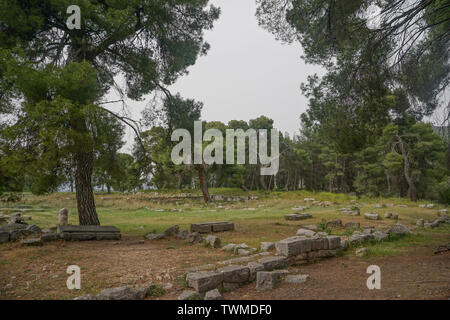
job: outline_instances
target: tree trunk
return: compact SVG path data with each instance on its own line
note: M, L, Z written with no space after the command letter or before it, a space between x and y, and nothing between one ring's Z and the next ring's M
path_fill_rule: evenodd
M204 164L201 164L197 165L198 174L199 174L200 187L203 194L204 202L207 203L210 201L210 196L208 190L207 182L205 176L206 176L204 166Z
M408 157L402 140L400 136L397 136L397 138L402 154L404 162L404 175L409 187L408 191L408 195L412 201L417 201L417 191L413 180L409 173L410 170Z
M80 152L75 155L76 168L75 177L77 204L80 225L100 225L96 210L91 180L93 169L93 152Z

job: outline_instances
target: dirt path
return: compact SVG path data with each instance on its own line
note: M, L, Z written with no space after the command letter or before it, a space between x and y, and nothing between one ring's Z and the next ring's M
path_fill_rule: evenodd
M181 277L189 267L201 265L230 258L221 250L207 248L202 245L188 246L179 240L149 241L142 242L140 237L125 237L119 242L104 241L94 242L65 242L61 241L47 244L43 247L21 247L18 243L8 244L0 246L0 299L69 299L86 294L96 294L103 289L127 285L139 288L154 283L169 287L160 299L175 299L184 289ZM310 274L310 280L302 285L284 284L274 290L257 292L253 283L223 296L227 299L446 299L450 298L450 253L435 255L431 252L431 248L417 247L402 256L367 259L354 257L343 257L326 260L313 264L289 269L293 273ZM73 264L80 265L82 276L82 290L69 291L66 286L67 275L66 268ZM366 283L368 276L365 271L369 265L378 265L381 269L381 290L367 290Z
M436 255L422 248L412 250L408 255L403 256L366 259L351 257L334 258L313 264L291 269L292 273L310 274L310 280L302 284L288 284L284 283L274 290L260 292L256 291L254 283L224 295L225 299L318 299L450 299L450 252ZM368 290L366 284L367 279L370 275L365 273L368 265L378 265L381 270L381 290Z

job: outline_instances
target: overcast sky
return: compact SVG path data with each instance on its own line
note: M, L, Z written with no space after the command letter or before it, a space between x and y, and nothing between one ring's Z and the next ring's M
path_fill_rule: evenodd
M287 45L275 40L274 36L258 26L255 15L256 7L254 0L212 0L211 3L221 8L222 13L213 30L206 32L205 37L211 48L207 55L199 58L196 64L189 69L189 74L179 79L170 89L173 94L180 92L184 98L191 98L204 103L202 119L208 121L221 121L225 123L232 119L248 121L262 115L272 118L280 131L292 134L299 129L299 115L306 110L307 100L300 92L300 84L306 81L307 76L322 71L319 67L305 64L301 59L302 49L299 44ZM141 112L148 101L138 102L128 101L134 119L139 119ZM134 138L132 132L128 129L126 136L128 152ZM121 109L110 106L112 110ZM108 100L114 99L108 96Z

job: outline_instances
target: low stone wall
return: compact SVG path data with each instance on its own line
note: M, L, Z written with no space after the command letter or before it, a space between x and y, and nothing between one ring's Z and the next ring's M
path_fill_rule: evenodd
M203 223L191 224L190 228L191 232L206 233L216 232L233 231L234 229L234 223L230 222L209 222L207 223Z
M341 249L341 238L336 236L329 236L323 237L315 236L310 238L302 236L296 236L279 241L275 244L278 255L259 258L259 254L253 256L259 260L253 261L249 261L249 257L239 258L232 261L237 264L231 264L213 271L201 271L189 273L186 276L187 285L195 290L199 297L203 298L207 292L222 287L227 290L234 290L243 285L255 280L259 272L267 272L282 269L292 265L307 263L318 258L326 258L335 256L338 250ZM247 265L239 265L236 263L247 263Z
M96 240L121 240L121 234L119 229L113 226L58 226L58 231L59 237L65 240L70 241Z

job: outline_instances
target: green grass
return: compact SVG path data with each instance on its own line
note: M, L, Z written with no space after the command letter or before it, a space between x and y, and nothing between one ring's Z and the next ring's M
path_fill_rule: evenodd
M116 225L125 235L143 236L152 231L161 232L176 223L182 229L189 229L190 224L194 223L216 221L233 221L236 226L236 231L221 234L222 244L233 243L246 243L252 247L258 248L261 241L277 241L283 238L294 235L299 227L311 224L324 225L327 221L340 219L344 222L360 222L362 226L386 227L397 222L386 218L375 222L364 219L364 213L369 212L379 213L382 217L386 212L397 212L400 216L398 222L414 229L417 218L425 218L431 220L435 219L441 206L431 209L418 208L418 205L426 202L413 203L404 198L369 198L363 197L359 200L347 194L315 193L304 191L278 192L255 191L245 192L239 189L210 189L211 194L238 195L256 195L260 199L243 202L219 202L206 205L201 200L181 200L174 202L158 202L148 198L154 195L154 191L131 195L117 193L109 194L96 193L96 203L101 225ZM55 227L57 223L57 212L63 207L69 208L69 223L78 224L76 209L75 193L56 193L51 195L41 196L25 195L22 201L16 204L2 204L0 207L13 209L18 207L34 208L42 211L27 212L32 218L31 222L45 228ZM430 244L435 239L443 240L450 232L447 227L431 230L418 229L414 236L371 245L369 256L400 254L405 247ZM304 198L313 198L317 200L334 202L334 206L326 207L313 206L306 210L314 218L301 221L286 221L283 216L293 212L291 208L305 205ZM362 216L351 217L341 215L337 209L344 207L353 207L349 200L357 200ZM407 204L408 208L388 207L374 209L373 205L378 204ZM342 229L326 230L338 236L349 236L353 231ZM156 192L161 196L177 194L181 191L164 190ZM165 247L169 249L189 245L185 243L176 243L176 247L169 241ZM185 193L199 194L199 190L181 190ZM255 208L254 212L246 209Z

